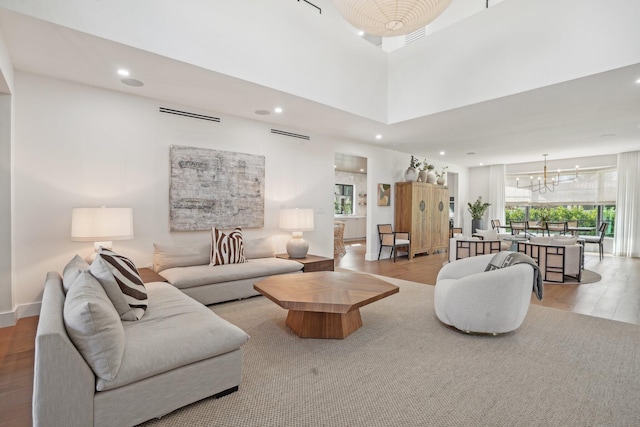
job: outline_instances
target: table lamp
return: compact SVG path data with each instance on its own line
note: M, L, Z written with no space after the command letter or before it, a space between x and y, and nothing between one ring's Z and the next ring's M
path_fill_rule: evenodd
M94 242L94 253L85 260L92 262L101 246L106 249L112 249L112 240L127 240L133 238L133 221L131 208L113 208L102 207L98 208L72 208L72 220L71 241L90 241Z
M287 243L286 248L288 254L290 258L305 258L307 254L309 246L308 242L302 238L303 231L312 231L314 228L314 218L313 209L299 209L284 209L280 211L280 217L279 228L283 230L292 232L292 239Z

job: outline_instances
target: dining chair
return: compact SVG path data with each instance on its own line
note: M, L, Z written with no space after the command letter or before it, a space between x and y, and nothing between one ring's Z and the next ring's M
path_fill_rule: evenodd
M565 222L547 222L546 225L547 234L550 235L551 232L556 232L563 235L567 233L568 227L566 220Z
M585 243L589 243L598 244L599 248L599 257L602 261L604 252L603 247L604 239L609 222L602 222L599 227L598 230L599 235L593 236L580 236L579 238L585 242Z
M379 261L383 247L387 247L391 248L390 257L393 255L394 263L396 260L397 252L397 248L406 247L408 254L410 251L410 232L394 232L392 228L391 224L378 224L378 230L380 243L380 247L378 257Z
M503 226L501 225L501 221L498 219L494 219L496 220L491 220L491 224L492 228L493 229L498 233L502 232L501 231L501 229L504 229L506 231L508 227L507 226Z
M510 222L511 234L515 235L520 234L521 231L526 234L526 222L522 221L512 221Z

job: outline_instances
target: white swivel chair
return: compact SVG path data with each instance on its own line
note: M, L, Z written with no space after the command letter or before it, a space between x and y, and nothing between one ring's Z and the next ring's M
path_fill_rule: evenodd
M461 259L444 265L437 277L434 296L435 313L439 320L445 324L465 332L498 334L513 331L521 325L527 313L533 288L534 270L532 266L527 264L518 264L503 268L486 272L484 270L495 255L491 254Z

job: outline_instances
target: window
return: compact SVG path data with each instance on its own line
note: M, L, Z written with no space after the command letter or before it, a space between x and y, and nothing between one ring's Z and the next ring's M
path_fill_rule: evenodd
M554 190L541 193L528 188L518 188L518 178L522 187L523 183L536 182L536 176L526 176L513 174L506 177L505 200L505 217L507 225L512 221L525 221L530 220L556 222L569 221L577 221L580 226L589 227L594 227L594 231L586 234L596 235L599 224L604 221L609 222L606 236L613 237L616 206L617 170L610 167L590 170L580 170L577 179L557 185Z
M344 184L335 184L334 199L334 214L343 214L348 215L354 213L353 209L354 203L354 185Z

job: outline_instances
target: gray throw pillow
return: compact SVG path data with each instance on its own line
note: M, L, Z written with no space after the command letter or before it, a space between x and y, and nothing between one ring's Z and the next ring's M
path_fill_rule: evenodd
M89 270L89 265L86 261L76 254L68 264L64 267L62 277L63 275L63 288L65 293L67 293L71 285L79 275L83 271Z
M80 272L68 290L64 305L63 314L65 327L71 340L97 377L107 380L113 380L117 375L121 365L125 347L125 335L123 326L118 314L100 283L91 275L88 270Z

